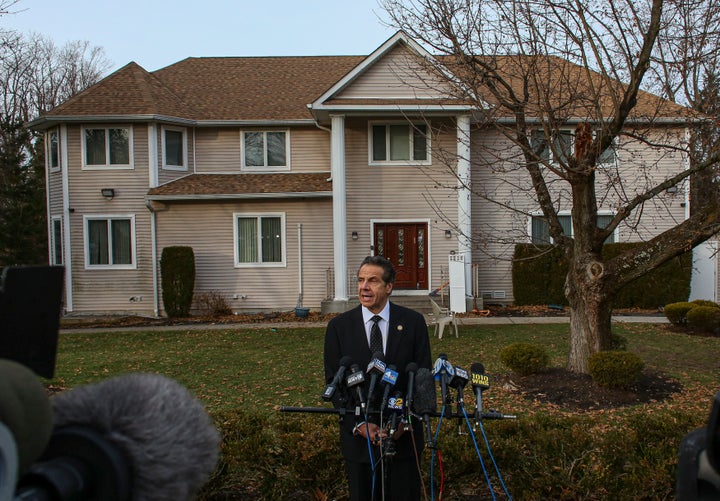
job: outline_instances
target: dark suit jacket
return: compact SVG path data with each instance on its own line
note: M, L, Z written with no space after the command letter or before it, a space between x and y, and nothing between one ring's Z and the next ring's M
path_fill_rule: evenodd
M385 358L386 364L394 364L399 374L393 391L399 391L404 398L407 393L407 376L405 369L409 363L414 362L421 368L431 369L431 356L427 326L424 318L419 312L391 303L388 336ZM324 362L326 383L331 382L339 367L339 360L344 356L349 356L361 371L365 372L372 356L368 344L361 308L359 306L332 319L327 325L324 349ZM340 428L340 437L341 449L346 460L361 462L369 462L367 443L364 438L353 436L352 431L357 422L365 419L361 415L357 420L354 414L356 403L351 393L339 391L332 403L337 407L344 407L347 411ZM396 443L397 458L414 454L409 432L407 430ZM421 451L424 443L422 429L417 421L414 432L417 449ZM366 381L363 391L366 396L370 379L366 373ZM377 422L377 415L370 415L370 421Z

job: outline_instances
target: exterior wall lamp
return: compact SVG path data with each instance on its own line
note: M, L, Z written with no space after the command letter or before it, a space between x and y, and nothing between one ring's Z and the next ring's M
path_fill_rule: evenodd
M114 198L115 194L114 189L112 188L103 188L100 190L101 194L104 198L108 200L112 200Z
M447 229L444 233L445 238L449 239L450 238L452 237L452 233L451 230Z
M357 231L353 231L351 234L352 241L353 240L358 240L359 236Z

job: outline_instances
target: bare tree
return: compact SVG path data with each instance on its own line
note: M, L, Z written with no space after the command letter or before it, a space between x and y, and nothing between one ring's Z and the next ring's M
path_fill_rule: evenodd
M51 40L39 35L28 36L16 32L0 30L0 82L2 89L0 96L0 266L15 264L40 264L47 261L47 229L45 211L44 145L41 137L24 128L25 124L37 115L50 109L99 80L109 66L102 49L91 47L88 42L71 42L58 49ZM0 2L0 16L17 2Z
M546 226L553 244L561 248L569 263L565 292L571 309L571 342L568 369L587 373L589 355L610 348L612 304L619 288L720 232L720 206L715 196L687 217L678 215L679 202L665 191L675 186L686 187L690 177L713 167L720 158L717 145L697 156L688 139L688 124L703 123L705 119L676 103L692 107L700 99L707 75L715 75L720 38L720 15L718 4L709 0L567 0L383 0L392 25L403 30L430 50L452 73L459 98L473 102L481 113L472 147L472 193L508 216L509 226L473 228L473 248L493 251L512 241L527 241L527 220L534 217ZM602 257L603 242L618 229L644 243L610 260ZM568 210L572 228L564 227L561 212ZM608 210L610 215L599 220L600 209ZM435 79L446 75L438 69ZM649 231L648 220L657 227Z

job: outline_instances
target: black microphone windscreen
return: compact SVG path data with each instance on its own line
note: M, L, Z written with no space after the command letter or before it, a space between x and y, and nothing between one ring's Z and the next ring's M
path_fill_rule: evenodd
M476 362L471 365L471 373L478 374L483 374L485 373L485 369L483 364L481 363Z
M409 362L406 367L406 371L407 373L412 372L417 372L418 370L418 364L415 362Z
M425 368L421 368L416 372L415 383L415 388L414 409L417 414L428 414L436 412L437 406L437 398L434 378L430 370Z
M345 367L347 368L353 365L353 361L352 357L346 355L341 358L339 362L339 367Z
M51 435L53 423L50 403L45 388L33 371L18 362L6 359L0 359L0 422L4 423L13 437L17 448L19 473L24 471L28 467L40 456L47 445Z
M133 500L167 500L190 499L205 483L215 468L219 454L220 436L211 419L200 402L182 385L161 375L136 373L113 378L97 384L83 386L57 395L51 399L56 427L72 425L86 426L94 429L124 453L130 461L133 473Z

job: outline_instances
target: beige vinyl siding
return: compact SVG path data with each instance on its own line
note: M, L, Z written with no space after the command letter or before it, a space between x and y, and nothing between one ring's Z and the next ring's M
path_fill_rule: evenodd
M472 197L473 232L475 243L472 261L478 265L480 291L505 291L505 301L512 301L512 258L514 247L511 242L528 242L528 218L525 214L508 210L506 206L530 213L539 209L526 172L520 163L520 151L496 132L489 130L474 130L472 145L472 175L473 191L483 195ZM625 200L659 182L670 174L684 168L684 158L675 150L652 148L639 142L622 139L618 149L618 169L598 169L598 203L601 210L610 211L619 203L624 203L615 190L601 188L606 184L605 174L615 175L619 173L623 180ZM664 194L646 203L642 210L642 223L634 227L637 218L631 218L619 227L616 235L619 242L646 240L682 221L685 216L685 196L681 189L677 194ZM567 201L567 205L558 207L562 211L570 211L571 197L566 183L549 183L553 199ZM672 144L682 132L678 130L653 132L653 141ZM487 202L483 197L499 202Z
M78 313L129 312L153 314L152 260L150 230L150 214L143 201L148 189L148 182L147 127L137 123L133 127L134 155L134 169L115 170L109 169L81 170L81 126L68 126L68 152L69 160L68 171L70 191L69 198L72 251L73 311ZM135 215L136 269L85 269L84 216ZM100 188L113 188L116 196L111 200L104 199L100 193ZM142 297L142 301L130 301L130 297Z
M313 127L295 127L291 128L255 128L251 129L227 128L201 128L197 129L196 151L197 173L240 173L242 168L242 150L241 146L242 130L287 130L290 135L290 167L292 172L315 172L330 171L330 136L329 132Z
M419 58L408 50L405 45L398 45L388 54L369 68L336 96L341 99L352 98L444 98L452 94L446 81L440 79L431 75L428 68L424 68Z
M47 186L49 201L49 211L50 215L62 215L62 178L64 167L61 170L49 173L48 178L48 186Z
M216 292L222 295L234 311L281 311L293 309L297 304L299 288L298 224L302 224L303 305L307 307L318 308L326 293L326 271L333 261L332 204L331 199L311 200L254 201L233 203L218 202L209 204L187 203L168 204L167 210L158 213L158 256L166 246L183 245L192 247L195 255L196 271L195 293ZM285 248L286 265L279 267L235 267L233 231L234 213L285 213Z
M441 286L440 269L447 271L450 250L457 250L457 238L446 239L443 232L449 227L438 216L429 201L429 196L451 220L457 221L457 193L451 188L457 185L456 179L450 169L435 157L431 166L405 165L368 166L368 121L363 119L348 119L346 123L346 164L347 208L348 273L353 274L364 257L372 253L372 221L389 221L400 222L409 221L428 222L429 232L429 242L430 290ZM451 132L432 139L433 149L440 148L455 152L455 133L452 127ZM358 240L349 239L352 231L358 231ZM351 280L349 294L356 295ZM435 128L439 123L431 122Z

